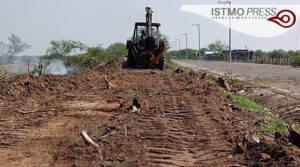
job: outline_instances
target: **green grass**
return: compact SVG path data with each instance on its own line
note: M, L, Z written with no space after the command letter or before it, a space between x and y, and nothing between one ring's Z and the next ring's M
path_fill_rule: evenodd
M286 123L283 121L279 119L273 119L261 127L261 130L266 131L277 132L284 133L288 133L288 131L286 127Z
M231 86L232 85L238 82L238 79L234 77L231 76L228 80L228 82Z
M229 95L229 93L225 91L224 90L223 95L224 97L228 97Z
M265 107L263 107L256 103L252 101L251 101L245 97L241 95L237 94L235 96L236 104L242 109L246 111L248 111L252 112L252 111L257 113L264 114L266 112L264 108Z
M277 132L284 133L288 133L288 131L286 127L287 122L283 120L277 115L268 110L267 110L262 106L257 103L263 99L256 99L255 102L240 94L233 94L233 96L235 100L236 105L244 111L245 111L249 114L255 119L262 120L263 124L261 124L260 129L264 131ZM235 77L230 77L228 81L229 84L231 85L237 82L238 81ZM300 122L289 122L295 124L296 128L296 130L300 132ZM229 93L225 91L222 96L228 97Z
M265 108L258 104L239 94L235 94L234 97L235 97L235 101L239 108L240 108L244 111L246 111L255 118L262 120L268 120L268 121L263 123L260 127L260 129L264 131L277 132L284 133L288 133L288 132L285 126L286 124L286 122L277 116L273 114L273 113L266 110L265 109ZM300 123L295 123L296 126L299 131L300 129Z

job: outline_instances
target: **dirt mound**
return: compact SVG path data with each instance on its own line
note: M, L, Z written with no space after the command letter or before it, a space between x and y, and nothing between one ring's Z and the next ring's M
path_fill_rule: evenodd
M37 97L41 96L54 95L58 95L62 94L67 91L73 91L82 89L88 87L95 79L91 73L84 75L45 75L39 76L25 75L18 75L14 77L7 79L9 80L0 81L0 99L5 99L9 98L14 99L24 99L33 96Z
M192 69L189 73L189 75L194 76L198 76L198 72L197 72L193 70Z
M96 68L96 69L94 70L102 73L112 73L117 72L122 70L122 63L121 63L117 60L113 60L115 59L111 60L104 65L102 65Z
M300 151L295 148L290 147L290 148L278 145L278 144L262 142L258 146L245 151L243 155L246 160L245 166L246 165L250 167L263 166L291 166L295 167L299 165L300 159Z

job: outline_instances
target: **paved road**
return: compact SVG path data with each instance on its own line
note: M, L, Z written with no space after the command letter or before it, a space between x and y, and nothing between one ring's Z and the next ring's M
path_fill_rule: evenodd
M270 78L291 79L291 78L300 79L300 68L295 68L288 66L271 65L263 64L240 63L233 63L218 61L209 61L189 60L174 60L172 61L180 65L190 67L196 69L206 69L210 71L224 74L225 72L237 77L245 78L249 77Z

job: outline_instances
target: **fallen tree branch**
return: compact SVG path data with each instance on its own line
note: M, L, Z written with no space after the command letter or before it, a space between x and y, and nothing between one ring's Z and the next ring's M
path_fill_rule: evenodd
M102 140L107 137L116 133L116 131L112 131L111 133L105 135L100 138Z
M106 76L104 76L104 80L107 85L107 88L110 89L114 86L112 85L111 82L110 83Z
M238 164L234 164L230 167L248 167L243 165Z
M82 131L81 134L83 138L84 138L86 142L96 147L97 148L101 147L96 143L87 135L86 131Z
M125 124L124 128L125 132L125 138L127 138L127 128Z

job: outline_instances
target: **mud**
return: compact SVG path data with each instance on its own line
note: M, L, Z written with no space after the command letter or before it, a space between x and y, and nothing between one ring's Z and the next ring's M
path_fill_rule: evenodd
M236 152L236 148L250 129L251 120L243 113L232 109L233 102L222 95L222 90L214 80L203 73L193 72L189 74L146 70L126 70L121 68L121 64L113 62L99 68L95 71L87 70L85 75L49 75L36 77L21 75L0 82L0 158L0 166L156 166L235 166L239 165L252 166L300 166L300 155L298 147L282 145L271 138L257 134L261 141L260 144L250 149L241 148L240 152ZM100 146L99 150L86 143L80 134L84 130ZM108 89L105 77L113 86Z

